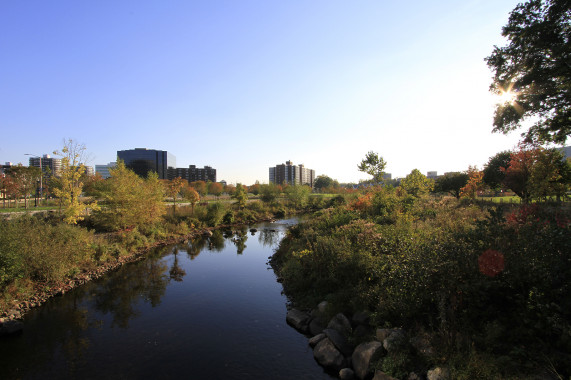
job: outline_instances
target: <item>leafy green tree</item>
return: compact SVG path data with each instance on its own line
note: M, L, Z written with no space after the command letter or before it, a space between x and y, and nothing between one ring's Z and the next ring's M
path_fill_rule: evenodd
M502 35L508 39L508 46L500 47L495 46L491 55L486 58L487 64L494 72L494 78L490 90L498 94L507 94L506 101L497 105L494 120L494 131L506 133L527 124L528 119L534 123L525 135L527 141L531 141L564 143L571 130L571 69L571 34L570 30L571 18L569 0L531 0L520 4L512 11L507 24L502 30Z
M535 150L535 158L531 172L530 181L530 190L532 198L540 200L546 200L551 196L555 196L559 199L565 196L570 187L571 181L571 166L564 158L563 154L558 149L545 149L539 148Z
M86 158L86 149L84 145L76 142L71 139L64 140L64 145L61 151L54 151L54 154L62 157L61 162L62 166L59 178L61 187L53 189L55 195L60 199L64 209L64 221L69 224L75 224L84 219L83 213L85 209L97 210L98 208L96 201L84 204L80 199L83 189L82 175L87 171L83 163Z
M420 197L429 193L434 187L434 181L428 178L424 175L417 169L414 170L402 180L400 185L407 193L416 197Z
M505 168L509 167L512 152L508 151L504 151L499 153L498 153L489 159L488 163L484 166L484 173L483 180L485 184L496 191L500 190L503 186L505 175L501 168Z
M285 192L287 197L289 201L295 208L300 209L304 207L307 203L309 196L311 192L311 187L304 185L296 185L294 186L288 186Z
M241 184L239 182L236 186L236 190L232 196L233 199L236 199L239 209L241 209L245 207L248 199L247 191L245 187Z
M125 229L146 224L153 224L159 221L166 209L163 204L164 188L155 172L149 172L147 179L143 179L126 167L122 161L118 161L116 167L110 170L111 177L106 180L100 190L100 194L104 207L100 210L94 213L94 219L98 225L111 230Z
M278 186L272 183L268 184L262 184L260 187L260 199L265 203L269 204L275 201L279 195L280 193Z
M382 183L385 172L386 163L383 158L373 151L369 151L361 162L358 166L359 171L363 172L372 176L373 176L373 182L378 183Z
M318 191L326 191L326 189L330 189L339 187L339 183L335 180L326 175L320 175L315 179L314 184L314 188Z
M435 191L440 192L448 193L452 195L458 199L460 198L461 189L467 184L468 180L468 174L459 172L451 172L453 173L448 173L438 178L435 182Z

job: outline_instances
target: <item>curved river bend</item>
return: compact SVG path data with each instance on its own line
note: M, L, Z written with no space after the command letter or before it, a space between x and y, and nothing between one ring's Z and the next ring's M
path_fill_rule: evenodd
M234 233L215 231L214 236L155 250L143 260L127 265L116 271L50 301L26 314L24 334L0 340L0 379L239 379L331 379L314 360L306 338L287 325L285 320L287 299L281 294L282 288L266 261L293 220L257 225L258 232L252 233L244 228Z

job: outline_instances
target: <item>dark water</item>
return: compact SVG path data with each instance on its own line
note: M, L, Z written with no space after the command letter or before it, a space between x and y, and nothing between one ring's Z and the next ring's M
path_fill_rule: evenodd
M24 334L0 341L0 379L250 379L330 379L314 360L306 338L285 323L287 299L280 293L282 289L266 262L283 235L289 220L272 224L261 224L254 236L245 228L235 234L217 232L210 238L160 249L150 254L147 259L127 265L119 270L47 303L26 315Z

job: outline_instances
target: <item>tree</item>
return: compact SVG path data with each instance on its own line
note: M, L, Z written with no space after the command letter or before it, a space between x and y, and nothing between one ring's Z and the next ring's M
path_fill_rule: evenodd
M298 209L303 208L306 204L308 199L311 192L311 187L304 185L297 185L293 186L288 186L285 191L288 199L293 206Z
M272 183L268 184L264 184L260 186L260 199L265 203L269 204L275 201L279 194L278 186Z
M501 132L505 133L527 124L527 119L535 122L525 134L527 141L547 142L551 141L563 144L571 131L571 76L571 16L569 0L531 0L517 6L512 12L507 25L502 28L502 35L508 39L508 46L500 47L495 46L491 55L486 58L487 65L494 71L494 77L490 89L494 93L506 95L505 102L497 105L494 118L494 132Z
M372 176L373 176L373 183L382 183L384 174L385 174L384 170L386 166L386 163L382 157L370 150L358 166L359 171L364 172Z
M101 226L111 230L124 229L145 224L153 224L159 221L165 210L163 203L164 193L164 188L155 172L149 172L148 177L143 179L126 167L123 161L119 160L114 168L110 169L111 177L104 181L100 190L100 195L103 201L104 207L94 213L94 220Z
M25 167L20 164L14 167L12 167L9 174L13 182L12 192L13 191L17 197L24 197L24 202L25 208L28 208L28 198L37 187L37 181L39 180L41 173L39 168L33 167Z
M325 175L320 175L315 179L314 184L314 188L318 191L328 191L325 189L330 189L339 187L339 183L335 180Z
M236 186L235 186L231 184L227 184L224 190L228 195L233 196L233 195L236 190Z
M215 197L219 197L222 194L223 190L223 186L221 183L215 182L210 182L208 188L208 193L214 195Z
M200 196L199 194L193 187L188 184L187 184L182 188L182 193L183 197L191 203L192 210L192 214L194 214L194 208L196 203L200 201Z
M461 189L467 184L469 176L465 173L457 172L451 172L453 173L448 173L438 178L435 182L435 191L440 192L444 192L449 193L454 196L458 199L460 198Z
M497 191L501 189L503 186L505 175L501 168L505 168L509 167L509 163L511 159L512 151L504 151L499 153L498 153L489 159L488 163L484 166L484 174L483 179L484 183L492 189Z
M181 178L182 177L178 177L171 180L165 180L164 184L167 196L172 197L173 201L173 217L176 212L176 201L177 197L181 191L187 181Z
M259 195L260 191L260 185L258 181L255 181L257 182L253 185L249 186L249 189L252 194L256 196Z
M248 199L247 190L242 184L238 183L236 186L236 189L232 196L233 199L236 199L239 209L242 209L246 204Z
M424 175L417 169L414 170L402 180L400 185L408 194L412 195L417 198L427 194L434 188L434 181L428 178Z
M467 184L461 190L460 196L463 197L474 199L477 195L479 191L483 190L484 186L483 179L483 171L479 171L476 166L470 166L467 172L468 178Z
M199 193L201 197L205 196L207 193L207 186L205 182L203 181L196 181L191 183L191 186Z
M64 221L69 224L75 224L85 218L81 215L84 209L89 208L93 210L99 209L95 201L85 205L80 199L83 189L82 175L87 171L83 163L86 159L86 149L84 145L76 142L71 139L64 140L64 145L61 151L54 151L54 154L62 157L61 162L62 167L59 178L61 183L61 188L54 188L54 193L61 201L64 208Z
M538 148L535 152L535 160L532 167L530 179L530 191L533 199L546 200L551 196L555 196L559 199L565 196L569 188L571 181L571 166L564 158L563 154L558 149L548 149Z

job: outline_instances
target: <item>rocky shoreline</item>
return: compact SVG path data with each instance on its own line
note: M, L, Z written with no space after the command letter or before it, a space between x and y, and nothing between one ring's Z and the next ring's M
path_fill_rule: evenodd
M327 318L328 302L323 300L315 309L308 311L299 310L294 308L287 311L286 321L295 329L309 337L308 343L313 349L313 354L316 361L329 372L344 380L358 379L389 380L397 380L373 366L382 358L395 353L412 353L412 355L431 355L433 349L427 336L409 336L406 331L400 328L383 328L375 329L369 324L370 316L366 311L356 313L350 318L341 313L335 315L331 318ZM442 367L435 367L422 374L419 370L409 372L406 378L410 380L450 380L449 369Z

